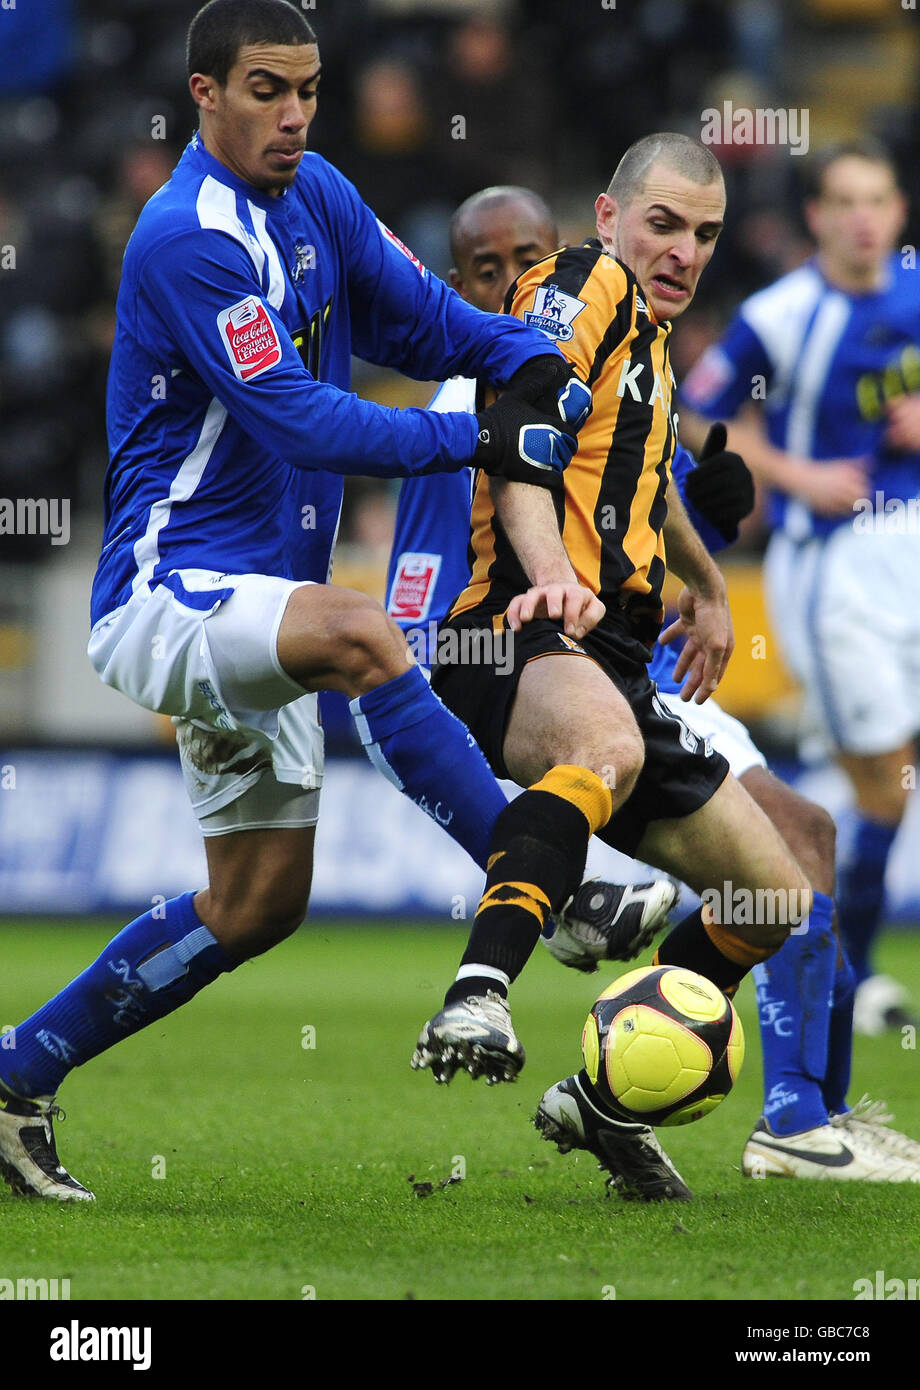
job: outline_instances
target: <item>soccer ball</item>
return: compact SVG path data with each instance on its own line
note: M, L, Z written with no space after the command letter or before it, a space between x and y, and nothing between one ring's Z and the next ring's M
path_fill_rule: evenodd
M711 981L689 970L668 965L633 969L610 985L598 998L586 1020L581 1043L587 1073L603 1100L624 1118L652 1125L674 1126L695 1121L716 1107L729 1092L742 1066L745 1042L739 1017L729 999Z

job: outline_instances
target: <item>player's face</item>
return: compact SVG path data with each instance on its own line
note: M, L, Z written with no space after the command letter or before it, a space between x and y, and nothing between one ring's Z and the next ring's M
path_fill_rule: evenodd
M604 247L632 270L657 321L673 319L686 310L694 296L699 278L711 257L724 220L725 192L721 179L707 185L696 184L663 164L652 164L643 186L628 205L621 207L606 194L601 194L596 203L598 233Z
M537 215L529 204L510 202L476 212L464 224L459 236L458 266L450 272L450 282L462 297L475 307L486 312L500 313L508 288L523 271L557 249L555 231Z
M224 87L205 75L194 74L189 86L202 114L201 127L205 147L241 179L266 192L278 194L293 181L305 149L308 128L316 112L316 93L320 69L318 45L281 45L264 43L242 46Z
M816 240L821 254L832 262L832 267L850 275L865 276L878 271L895 243L904 221L905 202L896 185L892 171L887 166L857 157L846 156L834 161L825 172L821 196L807 205L806 211L810 229Z

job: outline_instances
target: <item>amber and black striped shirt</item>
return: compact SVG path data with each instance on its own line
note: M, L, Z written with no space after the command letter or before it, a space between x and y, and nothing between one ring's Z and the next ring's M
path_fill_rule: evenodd
M672 408L673 375L668 358L670 323L657 323L646 305L633 273L594 241L560 250L524 272L509 292L505 307L524 321L548 330L593 393L593 411L580 433L577 453L565 473L564 497L556 501L564 544L580 583L597 593L612 612L625 610L643 616L645 628L660 622L665 559L661 531L667 514L666 497L676 440ZM452 617L477 606L489 613L501 612L513 595L526 589L529 583L494 512L487 475L477 475L471 519L471 582L451 607Z

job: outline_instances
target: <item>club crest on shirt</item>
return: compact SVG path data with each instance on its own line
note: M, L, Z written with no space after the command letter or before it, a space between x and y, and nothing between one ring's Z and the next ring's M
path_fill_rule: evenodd
M555 284L540 286L536 291L533 309L524 314L524 323L560 341L568 341L574 337L573 321L586 306L585 302L560 290Z
M294 245L295 260L291 270L291 277L294 284L304 283L305 271L316 269L316 257L315 248L298 240Z
M387 612L398 621L408 620L419 621L427 618L441 564L441 556L436 554L404 552L399 557L390 593Z
M219 313L217 318L218 328L235 374L241 381L249 381L282 361L282 349L276 328L263 303L256 296L249 296Z

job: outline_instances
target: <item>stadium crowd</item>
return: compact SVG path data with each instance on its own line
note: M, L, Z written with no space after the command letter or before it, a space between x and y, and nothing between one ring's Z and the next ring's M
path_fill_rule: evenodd
M822 0L799 6L711 0L644 0L610 6L583 0L561 9L551 0L317 0L308 7L322 46L324 88L310 144L340 167L379 214L437 273L447 273L447 221L458 202L489 183L522 183L548 198L569 241L591 233L580 216L629 142L654 127L699 133L702 111L732 91L736 105L800 105L809 94L831 90L848 54L897 41L900 66L913 72L915 35L907 16L889 7ZM183 35L194 6L183 0L36 0L2 12L0 28L0 247L5 247L0 344L0 496L69 496L75 518L99 515L105 464L104 391L123 247L143 203L167 177L194 128L194 113L181 76ZM796 264L809 249L797 217L799 161L782 147L714 146L727 174L730 213L712 282L675 338L675 368L684 370L716 333L739 298ZM864 108L873 132L892 139L909 181L918 179L896 73L889 63L879 101L850 99L818 133L814 106L811 139L858 133L851 125ZM349 492L343 552L379 562L388 545L393 490L358 482ZM394 404L423 404L428 395L364 369L354 379L360 393ZM39 537L4 536L3 559L29 560L48 552Z

